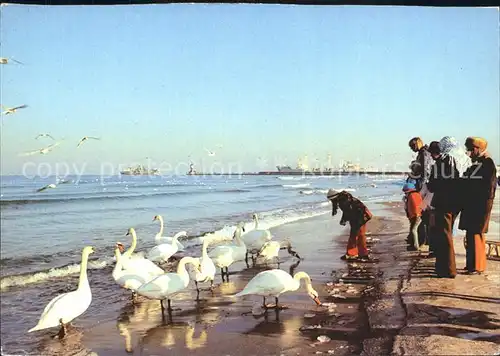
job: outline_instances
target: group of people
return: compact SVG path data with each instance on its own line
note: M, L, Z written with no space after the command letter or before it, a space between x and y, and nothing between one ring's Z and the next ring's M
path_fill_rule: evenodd
M453 241L453 228L458 215L461 214L458 228L466 232L466 270L468 274L480 274L486 270L486 236L495 195L497 182L496 166L487 151L487 141L479 137L468 137L465 142L465 150L470 159L470 165L461 175L458 169L456 159L450 152L457 145L453 138L445 137L439 141L433 141L427 147L419 137L413 137L409 143L409 148L417 154L416 160L411 163L409 176L403 188L406 197L405 209L410 222L409 249L417 250L426 242L429 246L429 257L436 257L435 272L439 278L455 278L457 274Z
M457 274L453 241L453 228L458 215L461 214L458 228L466 231L466 270L468 274L481 274L486 269L486 235L497 186L500 182L497 177L495 164L487 151L487 141L479 137L468 137L465 142L465 150L468 157L469 165L461 174L457 166L457 160L451 152L458 146L453 138L447 136L439 141L433 141L427 147L419 137L412 138L409 143L411 150L417 153L417 157L410 165L410 173L403 187L405 195L405 210L410 223L410 231L407 241L409 250L419 250L424 243L429 245L429 257L436 257L435 270L437 276L441 278L455 278ZM366 243L366 223L374 216L361 201L347 192L330 189L326 198L332 202L332 216L336 215L339 208L344 212L339 223L342 225L350 224L350 232L346 252L340 259L346 260L371 261Z

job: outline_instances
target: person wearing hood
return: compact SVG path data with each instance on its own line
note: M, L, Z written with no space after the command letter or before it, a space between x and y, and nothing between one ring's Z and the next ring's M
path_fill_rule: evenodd
M460 203L458 187L459 175L454 158L446 154L443 154L439 142L433 141L429 146L429 151L435 161L431 169L431 173L427 187L430 192L434 194L431 203L433 208L434 222L432 229L432 235L434 254L436 258L435 269L437 276L441 278L455 278L457 274L453 241L453 228L455 220L460 210Z
M487 141L479 137L467 137L465 144L466 149L472 161L472 165L465 172L462 178L462 183L463 205L459 225L459 229L466 231L466 269L469 274L480 274L484 272L486 268L486 237L485 235L488 231L490 216L494 201L496 190L496 167L494 162L487 152Z
M366 224L373 216L366 206L358 199L354 197L349 193L345 191L337 191L333 189L330 189L327 194L327 199L331 201L332 205L332 216L336 216L339 207L343 213L339 224L345 226L348 221L350 225L350 233L347 245L346 254L340 257L343 260L357 260L362 262L370 260L366 243Z

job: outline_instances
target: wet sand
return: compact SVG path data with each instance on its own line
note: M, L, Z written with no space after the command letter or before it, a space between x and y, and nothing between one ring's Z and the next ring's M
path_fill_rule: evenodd
M251 296L236 299L229 296L240 291L249 280L266 266L247 268L243 262L230 267L230 283L220 283L220 275L215 276L217 287L213 292L205 291L200 294L201 301L195 302L196 292L192 284L172 301L173 314L162 319L159 302L140 298L136 305L132 305L129 293L117 287L107 296L113 306L98 315L89 311L76 321L68 337L62 341L48 337L53 331L39 334L35 337L44 341L38 348L38 353L46 355L238 355L289 355L322 354L346 355L433 354L433 348L446 351L436 340L443 335L430 335L425 322L433 319L419 312L411 313L411 304L432 304L439 296L422 293L417 297L413 294L412 286L427 288L427 293L437 292L446 287L451 294L459 290L474 297L481 288L483 307L487 319L475 326L485 326L486 333L497 330L491 328L492 319L498 319L498 295L493 298L495 278L498 274L499 262L487 261L494 274L475 278L460 276L452 282L426 276L422 278L413 277L419 267L433 262L414 252L406 252L407 221L403 214L401 202L381 204L368 228L369 246L377 261L370 263L345 262L338 259L345 251L348 228L338 232L338 217L332 218L329 214L280 226L272 230L276 240L290 239L293 248L303 258L301 262L287 254L286 249L280 252L281 268L293 272L304 271L309 274L323 304L317 307L302 287L298 291L282 295L280 302L290 308L277 312L272 310L255 317L251 312L253 305L262 303L261 297ZM477 329L473 331L456 332L446 345L457 345L468 337L482 338ZM453 308L468 309L468 301L455 298ZM461 266L464 253L457 247L457 266ZM415 315L419 316L419 328L411 324ZM480 345L481 350L492 350L491 346ZM454 349L454 355L464 351L459 347ZM323 344L316 339L320 336L325 336ZM409 303L406 298L420 298ZM442 300L443 308L450 300ZM488 340L499 341L486 334ZM480 284L470 289L470 283Z
M254 316L251 312L253 305L262 303L262 298L253 295L235 299L229 296L240 291L250 279L260 271L271 267L262 266L247 268L243 261L230 267L230 283L221 283L220 275L216 275L216 288L213 292L205 291L200 293L201 301L195 302L196 292L192 283L185 292L181 293L172 300L173 311L171 317L162 318L159 301L140 298L136 305L131 304L128 292L117 287L109 298L122 300L121 308L97 316L86 314L74 322L74 326L67 338L61 341L49 337L56 331L42 332L36 336L44 341L36 350L45 355L82 355L94 353L101 355L162 355L168 352L177 355L197 354L210 355L231 355L239 353L245 355L293 355L334 350L336 355L345 355L360 351L360 335L366 328L366 317L362 309L362 301L359 291L367 284L373 281L368 268L346 263L338 258L345 253L348 226L339 236L338 217L332 218L329 214L280 226L271 231L277 241L289 238L295 251L302 257L301 261L289 255L285 249L280 251L281 269L292 272L305 271L311 276L314 287L319 293L323 306L316 306L302 287L297 291L280 296L280 302L290 308L277 312L270 310L262 315ZM369 234L375 235L395 228L389 226L391 221L375 217L369 224ZM323 344L317 342L317 336L326 335L333 340ZM335 285L340 279L344 280L342 285Z

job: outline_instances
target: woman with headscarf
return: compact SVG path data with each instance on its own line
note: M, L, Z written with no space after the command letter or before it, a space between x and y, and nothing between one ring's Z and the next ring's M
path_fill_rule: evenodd
M427 187L430 192L434 193L431 204L434 209L434 225L432 229L432 234L434 253L436 258L435 269L437 276L441 278L455 278L457 273L456 269L455 256L453 241L453 226L456 218L460 210L459 193L457 185L459 180L459 173L456 167L456 163L453 157L442 153L439 141L433 141L429 146L429 150L435 162L431 169L431 173Z
M340 192L333 189L330 189L327 194L327 199L331 201L332 205L332 216L336 216L339 207L343 212L340 222L340 224L344 226L348 221L350 225L350 234L347 245L347 250L345 255L341 256L341 260L352 260L356 259L362 262L370 260L366 243L366 224L373 216L366 206L358 199L354 197L349 193L345 191Z
M459 224L459 229L466 231L466 268L469 274L480 274L486 270L486 239L485 235L488 231L490 217L496 190L496 168L495 164L487 152L487 141L479 137L467 137L465 144L466 149L472 160L472 166L467 169L462 179L463 207Z

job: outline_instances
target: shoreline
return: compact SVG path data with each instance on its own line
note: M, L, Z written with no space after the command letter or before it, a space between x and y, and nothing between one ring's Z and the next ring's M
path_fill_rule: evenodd
M262 315L252 315L251 310L255 303L261 303L261 297L249 296L237 299L228 297L241 290L249 279L266 267L243 268L240 262L230 270L230 283L220 284L219 270L216 275L214 296L204 290L200 294L201 302L193 302L196 294L192 284L172 301L173 313L171 318L162 319L158 301L153 301L143 298L135 305L130 304L130 293L117 287L108 292L118 304L96 315L94 311L88 312L74 322L68 337L61 341L49 338L55 330L32 336L38 340L35 352L44 355L161 355L167 352L177 355L290 355L319 354L350 355L467 354L465 343L474 343L476 349L492 354L500 341L498 335L500 315L500 278L500 262L488 261L488 273L478 278L459 275L456 280L446 281L429 276L434 260L421 258L417 252L406 252L407 224L400 201L370 204L374 217L369 223L367 237L371 253L378 261L371 263L344 262L339 259L345 250L348 227L338 230L338 218L325 214L271 228L276 240L290 239L293 248L304 259L298 263L284 251L280 252L281 268L293 272L304 271L309 274L324 306L317 307L307 295L302 285L298 291L282 295L280 302L291 308L276 313L272 310ZM445 321L456 327L457 316L470 315L475 325L462 327L452 332L449 326L440 325ZM438 294L443 288L450 290L461 289L461 295L471 294L467 300ZM465 252L460 249L461 238L455 238L457 269L461 267ZM469 299L477 295L479 289L481 295L473 300L478 310L463 311L471 307ZM317 341L318 336L326 336L328 341L323 343ZM494 213L491 220L498 222L498 213ZM426 314L430 307L433 313Z

